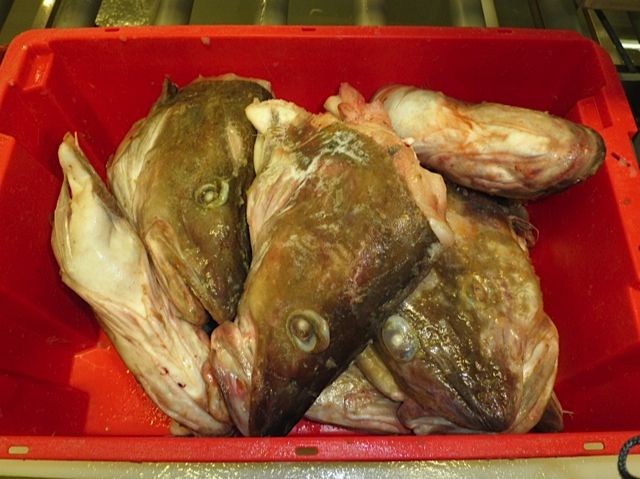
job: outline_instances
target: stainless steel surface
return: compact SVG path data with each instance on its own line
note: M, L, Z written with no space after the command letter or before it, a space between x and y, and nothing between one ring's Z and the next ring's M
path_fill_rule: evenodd
M194 0L189 24L205 25L208 24L214 25L219 24L253 24L256 18L256 13L260 10L261 0L241 0L237 1L223 0Z
M584 35L588 34L588 29L584 20L575 5L574 0L537 0L542 17L544 21L544 28L553 29L557 29L574 30Z
M143 463L109 462L0 460L0 477L95 478L159 478L166 479L187 477L193 479L219 477L281 479L308 477L340 478L411 479L425 478L448 479L458 478L495 479L517 478L522 479L552 479L617 478L616 456L592 456L590 457L502 460L436 461L323 463L319 462L276 463L247 463L241 464L219 463ZM628 467L630 473L640 476L640 455L629 456Z
M193 4L193 0L160 0L155 17L154 16L153 24L158 25L173 25L188 24L191 14Z
M528 0L529 8L535 28L543 28L545 27L543 15L538 0Z
M351 25L355 24L355 12L354 3L350 1L338 0L294 0L289 2L288 19L288 24L315 25Z
M637 73L638 71L627 51L620 40L617 33L608 19L603 10L593 10L593 11L598 19L623 62L627 71L633 73Z
M61 0L59 4L53 20L52 26L58 28L85 27L95 26L95 19L100 6L100 0Z
M640 40L640 12L628 12L628 16L633 32L635 36L636 40Z
M56 0L14 0L0 29L0 44L8 44L14 36L23 31L34 28L43 28L47 26L48 19Z
M13 1L14 0L0 0L0 26L3 25L11 8Z
M262 0L257 13L254 23L261 25L278 25L287 23L287 18L289 2L288 0Z
M480 0L451 0L449 4L451 12L450 17L453 26L475 26L482 27L486 26L482 6Z
M360 25L384 25L386 22L384 12L384 0L354 0L355 16L355 24Z
M152 25L157 13L159 5L159 0L102 0L96 19L96 24L103 27L122 26L131 26Z
M497 13L494 0L481 0L481 6L484 18L485 26L490 27L498 27L499 25Z
M274 25L280 24L323 25L414 25L537 28L556 28L573 30L597 40L608 50L617 64L622 64L621 57L593 12L593 8L606 6L605 14L631 58L637 65L640 61L640 48L637 33L640 13L626 14L640 11L640 0L0 0L0 44L7 44L18 33L31 28L91 26L112 26L186 24L251 24Z
M586 8L631 11L640 11L640 0L577 0L577 4L581 7Z

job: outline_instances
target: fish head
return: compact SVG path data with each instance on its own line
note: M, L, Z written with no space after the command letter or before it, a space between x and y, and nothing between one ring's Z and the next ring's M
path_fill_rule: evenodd
M259 259L260 267L251 271L240 304L236 321L219 327L212 338L218 345L214 348L217 367L226 369L222 385L227 397L233 398L230 408L240 430L247 435L281 435L289 431L302 416L320 392L358 352L358 344L364 346L365 338L371 335L371 325L353 314L353 300L348 291L341 292L337 286L328 284L332 276L339 278L341 274L337 270L345 265L320 259L318 264L301 268L291 245L283 244L271 248ZM228 371L241 371L245 374L228 375ZM241 359L224 362L231 356ZM344 328L345 321L349 321L352 327ZM283 285L282 277L290 279Z
M447 219L455 235L455 244L442 252L430 271L398 310L383 322L376 344L401 384L429 415L443 418L462 428L497 432L509 430L522 414L534 407L529 390L548 391L542 385L552 381L557 357L557 337L553 326L544 314L539 283L529 259L526 246L515 238L510 223L509 211L483 195L449 186ZM550 354L529 360L529 352L538 340L550 343L548 348L540 346ZM534 366L542 373L534 380L528 380L526 371Z
M255 149L267 158L255 162L258 174L248 193L248 214L254 255L234 324L222 325L212 333L212 363L237 426L244 435L283 435L298 421L320 393L354 358L368 344L385 313L398 305L427 262L426 248L438 242L429 220L406 177L414 179L417 185L425 185L403 163L408 162L419 168L414 156L389 129L367 123L347 124L328 114L313 115L285 102L273 100L248 107L247 114L262 136ZM425 210L437 201L426 201ZM428 183L426 190L437 196ZM388 200L391 191L396 201Z
M202 316L206 309L217 323L232 319L250 261L250 252L245 209L246 191L253 179L252 156L256 133L244 114L244 107L255 99L267 99L271 93L259 83L234 77L199 79L181 89L167 87L146 120L136 127L136 133L126 140L132 145L129 149L123 148L111 167L116 172L119 165L138 164L136 171L121 171L120 176L135 175L136 188L134 206L138 228L160 274L160 278L176 304L186 317ZM144 158L144 164L134 162L130 157Z

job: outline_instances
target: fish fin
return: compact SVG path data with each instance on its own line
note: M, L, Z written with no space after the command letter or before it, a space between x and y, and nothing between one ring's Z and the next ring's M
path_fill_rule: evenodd
M563 420L563 409L555 393L553 393L546 407L542 417L533 430L535 432L558 432L562 431L564 427Z
M367 104L362 94L347 83L341 83L338 95L329 97L324 104L324 108L330 113L340 119L352 124L363 123L374 123L387 128L391 130L391 122L383 107L382 102L375 100Z
M68 133L59 149L59 159L65 176L58 202L52 237L52 243L63 281L92 307L100 324L126 365L152 400L168 415L186 427L201 434L221 434L229 429L229 424L220 424L206 410L205 384L201 376L201 366L207 357L207 345L198 328L178 319L172 307L158 285L142 243L113 198L82 153L75 139Z
M163 102L173 99L177 94L179 90L178 86L168 77L166 77L163 82L162 91L160 97L160 101Z
M182 318L193 324L200 325L204 324L207 320L205 309L192 290L189 285L194 282L188 279L196 273L177 266L185 263L181 258L181 253L175 250L178 244L171 226L164 221L158 219L152 223L144 233L144 242L156 268L159 272L158 277L169 297L180 313ZM220 315L215 315L214 320L221 322Z
M394 155L394 167L404 181L419 208L426 217L433 232L443 246L451 246L454 242L454 234L446 220L447 198L445 182L441 175L422 168L414 154L413 160L407 156Z
M530 431L543 417L553 393L553 386L557 372L558 342L557 330L549 317L540 308L534 320L536 324L529 330L525 344L523 374L523 390L517 416L507 432L514 433L522 433Z

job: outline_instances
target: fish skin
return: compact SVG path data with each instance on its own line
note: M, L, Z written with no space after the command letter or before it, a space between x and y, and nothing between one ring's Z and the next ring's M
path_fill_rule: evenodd
M159 408L180 425L181 433L204 435L226 435L234 430L226 409L209 410L209 405L215 402L212 395L221 393L207 387L202 377L202 368L207 364L208 346L207 338L200 327L182 320L160 286L143 244L115 200L87 161L74 138L68 133L59 149L59 158L65 176L55 212L51 242L63 281L92 307L99 323L128 368L147 394Z
M327 423L375 434L407 434L411 432L399 421L397 413L400 403L389 399L372 385L356 365L352 365L324 390L305 414L305 418L318 422Z
M448 204L447 219L456 237L455 245L442 251L424 280L383 325L374 344L401 387L424 411L423 417L440 418L434 423L427 421L427 427L443 428L442 419L460 429L508 432L527 432L539 421L551 396L557 368L558 340L556 328L544 312L538 279L531 265L525 240L514 234L510 224L513 208L506 208L485 196L448 183Z
M481 434L489 432L481 429L475 430L461 427L442 417L435 416L405 394L397 385L390 372L378 356L373 347L367 347L341 375L324 389L305 415L307 419L374 434L411 434L420 435L443 434ZM533 429L536 432L558 432L563 430L563 410L556 395L552 394L542 416ZM518 424L514 424L508 432L529 432Z
M381 88L373 97L381 101L399 135L410 140L423 165L442 174L458 184L490 194L521 199L530 199L558 192L595 174L605 159L605 144L600 135L591 128L539 111L493 103L469 104L446 96L439 92L401 85L391 85Z
M474 430L461 427L441 417L431 415L416 402L409 398L397 407L397 419L415 435L448 434L481 434L489 432L485 430ZM504 432L509 433L524 433L530 430L534 432L559 432L563 430L563 412L556 394L552 394L538 422L533 428L525 429L516 427ZM343 420L334 422L338 425L343 425L348 427L347 422Z
M558 432L562 431L564 427L563 416L564 411L555 393L554 392L540 420L533 429L534 432Z
M180 89L167 80L161 96L151 109L149 115L135 124L122 142L108 168L108 175L114 194L132 222L136 225L158 272L160 280L184 319L199 325L207 321L206 310L218 324L233 318L250 260L250 250L245 211L246 191L254 177L251 158L256 132L245 116L244 108L255 99L263 100L272 97L267 82L228 75L198 79Z
M369 122L344 123L329 115L313 115L292 104L277 99L249 106L246 114L259 131L254 162L258 174L248 193L248 218L254 256L234 323L225 323L213 331L211 363L236 425L243 435L284 435L295 425L326 385L345 369L372 336L380 319L399 303L428 262L426 250L438 241L430 226L430 220L444 222L444 184L439 176L421 170L412 151L386 126ZM306 352L297 347L293 332L301 317L314 328L317 349ZM433 206L436 218L429 218L422 210ZM442 188L431 192L429 180ZM414 198L416 189L423 199Z

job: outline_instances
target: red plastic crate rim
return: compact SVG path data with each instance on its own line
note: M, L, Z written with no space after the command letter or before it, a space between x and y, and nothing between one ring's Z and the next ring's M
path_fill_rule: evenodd
M591 41L571 32L522 30L403 27L202 27L122 28L30 31L14 39L0 67L0 214L4 226L0 241L0 458L180 461L412 460L564 456L615 454L628 438L640 432L640 179L630 140L636 128L614 67L606 53ZM565 410L566 432L550 434L406 437L360 435L303 420L287 438L169 438L166 419L145 396L98 327L89 308L61 282L49 243L51 219L62 178L55 151L66 131L76 132L91 162L104 176L104 165L133 122L147 114L167 75L181 86L199 76L227 73L269 79L276 95L317 112L342 81L349 82L367 96L386 83L406 83L437 90L467 101L492 101L549 111L595 128L604 136L608 152L602 170L584 183L528 205L532 221L541 234L531 258L540 277L547 311L560 331L560 355L556 391Z

